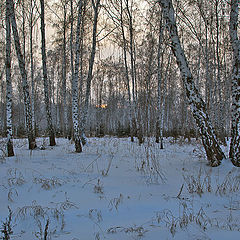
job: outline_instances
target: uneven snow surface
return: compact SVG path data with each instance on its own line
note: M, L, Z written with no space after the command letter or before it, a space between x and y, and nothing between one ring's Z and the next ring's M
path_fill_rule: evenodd
M137 142L131 143L129 138L121 138L105 137L103 138L90 138L82 153L78 154L74 153L74 145L66 139L56 139L57 146L49 148L47 139L39 138L37 141L38 149L30 152L26 139L14 139L15 157L7 158L3 156L3 148L0 152L0 227L2 231L5 224L11 227L10 239L19 239L30 240L41 239L80 240L117 240L140 239L154 240L165 239L217 239L240 240L240 169L236 168L227 160L223 161L220 167L214 168L207 166L201 145L194 140L189 144L181 140L174 142L170 139L165 139L165 145L163 150L151 139L146 139L143 145L139 146ZM0 233L0 239L4 238L4 233Z

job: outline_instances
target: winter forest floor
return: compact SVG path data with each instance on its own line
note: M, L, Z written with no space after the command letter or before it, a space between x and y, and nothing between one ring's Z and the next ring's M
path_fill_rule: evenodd
M103 137L105 138L90 138L88 143L83 152L79 154L74 153L74 145L66 139L58 138L56 147L49 147L47 140L42 138L38 138L38 146L46 146L45 150L28 151L27 139L14 139L15 156L10 158L2 156L0 160L0 227L2 231L0 239L4 239L4 228L10 235L10 239L22 239L26 240L45 239L74 240L117 240L140 239L154 240L161 239L229 239L240 239L240 169L233 167L231 163L225 160L220 167L214 168L207 166L202 146L193 139L191 145L182 140L172 144L171 139L165 139L165 147L162 151L153 139L147 139L142 147L126 138Z

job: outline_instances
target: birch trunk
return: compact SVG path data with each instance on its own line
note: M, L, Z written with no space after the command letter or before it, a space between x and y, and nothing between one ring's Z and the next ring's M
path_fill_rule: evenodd
M223 100L222 91L221 76L222 72L221 68L220 49L220 40L219 42L220 34L219 14L219 9L218 7L220 3L219 0L217 0L215 4L215 8L216 28L216 51L217 71L217 81L216 81L218 93L218 106L216 116L216 120L215 120L217 124L216 124L218 128L218 136L222 143L226 146L225 136L224 125L224 121L223 106Z
M33 30L31 26L30 31L30 55L31 61L30 59L31 63L31 89L32 87L31 95L31 99L32 115L32 124L33 130L35 133L35 91L34 74L34 70L33 53L33 32L32 34Z
M29 92L29 88L27 80L27 75L25 65L25 61L22 54L21 49L19 35L18 33L16 21L14 8L14 4L13 0L6 0L9 5L11 20L11 24L14 38L15 48L17 55L19 66L20 71L22 79L22 83L24 98L25 110L26 124L28 136L29 145L29 149L33 149L36 148L36 143L34 134L32 126L32 120L31 105Z
M83 4L82 15L82 19L80 29L81 27L80 36L80 58L79 56L80 60L79 79L79 99L80 116L82 116L84 107L84 98L83 94L84 80L84 71L83 73L84 65L83 58L84 50L83 52L84 46L84 26L84 21L86 17L86 8L87 3L85 0ZM85 144L85 138L84 138L82 143Z
M5 114L3 113L5 112L4 105L4 100L6 96L2 96L4 95L4 91L3 84L4 86L2 79L3 79L3 75L5 70L5 66L4 65L0 72L0 104L1 108L0 113L2 117L0 119L0 133L1 135L4 131Z
M70 0L70 55L71 71L71 83L72 85L74 74L74 62L73 45L73 0ZM69 125L68 137L69 141L72 137L73 131L72 132L73 127L72 124L73 126L72 121L70 127ZM72 119L73 121L73 116ZM72 96L71 97L72 99ZM73 107L73 104L72 105Z
M205 101L208 112L210 109L210 104L212 97L212 80L209 75L209 55L208 38L208 27L206 23L205 24L205 57L205 76L206 80L205 85Z
M205 149L208 160L211 166L217 166L221 164L221 160L226 157L225 156L218 142L212 126L211 122L207 113L205 104L197 89L194 84L193 77L180 42L178 35L172 2L171 0L159 0L163 10L163 14L166 21L172 44L171 45L172 51L176 58L178 66L180 70L187 95L193 116L195 118L202 140L203 145Z
M100 0L96 0L96 2L93 1L95 0L92 0L92 3L94 11L93 33L92 38L92 44L91 55L89 61L88 75L87 78L86 95L85 100L84 107L81 118L81 126L80 128L81 138L84 145L86 143L85 132L85 127L87 118L89 102L91 86L91 84L93 76L93 69L95 56L96 48L97 28L98 15L99 13Z
M14 156L13 143L12 123L12 90L11 71L11 35L10 16L10 11L8 2L6 1L6 50L6 98L6 102L7 130L7 151L8 157Z
M134 105L136 104L135 93L135 77L134 60L134 55L133 38L133 23L132 14L130 10L129 1L130 0L126 0L126 9L128 14L129 24L129 28L130 46L130 51L131 67L131 71L132 89L132 96Z
M136 78L135 59L135 51L134 44L133 25L132 8L133 7L129 6L129 0L125 0L126 7L128 20L129 22L129 41L130 53L131 71L130 73L132 85L132 104L133 106L131 107L132 115L132 122L135 121L136 125L137 135L139 140L139 144L143 143L143 132L141 128L142 128L142 118L141 116L137 116L137 107L136 90ZM137 119L141 119L139 123Z
M238 37L237 30L238 32L238 20L239 4L239 0L231 0L230 26L230 35L231 43L233 50L233 58L232 81L232 117L231 136L231 140L229 156L234 166L240 167L240 41Z
M73 46L73 0L70 0L70 9L71 13L70 26L70 56L71 54L70 58L72 59L70 59L71 65L71 73L73 78L74 74L74 61Z
M35 91L34 74L34 69L33 52L33 30L34 22L33 13L35 5L33 5L32 0L30 2L30 18L29 22L30 36L30 55L31 73L31 91L32 89L31 94L31 98L32 116L32 126L34 133L36 132L35 129Z
M69 45L70 49L70 54L71 70L71 85L73 81L74 71L74 65L73 61L74 63L73 48L73 0L70 0L70 15L71 13L70 18L70 41ZM72 120L71 122L71 126L70 124L68 134L68 139L71 139L73 136L72 137L73 131L72 132L73 127ZM72 97L71 95L71 99L72 101ZM72 119L73 121L73 116Z
M22 3L22 30L23 46L23 56L25 63L26 61L26 43L25 28L25 0L22 0L21 5Z
M162 111L162 73L162 63L161 58L163 61L162 52L162 44L163 30L162 17L162 13L161 15L160 24L159 37L158 44L157 65L157 75L158 85L158 89L157 94L158 92L157 103L157 112L156 131L156 143L159 143L159 137L160 139L160 148L163 149L163 139L162 132L160 128L160 124Z
M151 106L150 102L151 92L151 83L153 72L153 66L154 50L155 52L154 46L154 42L152 30L152 26L150 24L150 28L149 47L149 53L147 66L146 87L146 114L147 116L145 120L146 121L146 127L145 132L142 130L143 136L144 135L144 132L149 138L151 135L151 126L150 128L151 122L151 112L150 114ZM142 127L144 125L143 123ZM141 129L141 124L140 127ZM143 137L142 135L142 139ZM143 140L144 142L144 139Z
M80 135L79 126L79 110L78 102L79 104L78 83L79 71L80 51L80 29L82 18L82 9L83 5L82 0L79 0L78 5L78 18L77 22L76 41L76 49L75 62L75 66L74 73L72 77L72 113L73 129L73 133L75 145L75 151L78 152L82 152L82 148ZM72 21L73 21L73 16L71 16ZM72 11L71 15L74 13ZM72 31L71 34L73 34Z
M64 137L67 137L67 114L66 97L66 2L62 3L64 4L63 9L64 7L64 14L63 31L63 51L62 68L62 86L63 104L63 131Z
M48 131L50 143L50 146L55 146L56 144L55 139L55 135L52 121L52 117L50 105L49 96L48 78L47 76L46 53L45 33L45 29L44 10L44 0L40 0L41 8L41 28L42 44L41 48L42 54L42 67L43 71L44 89L45 105L47 117Z
M127 82L128 98L129 112L130 128L131 142L134 142L134 138L133 119L133 115L132 110L130 85L129 73L127 59L127 43L125 35L123 19L123 10L122 1L120 1L120 22L122 35L123 45L124 64L125 68L125 77Z

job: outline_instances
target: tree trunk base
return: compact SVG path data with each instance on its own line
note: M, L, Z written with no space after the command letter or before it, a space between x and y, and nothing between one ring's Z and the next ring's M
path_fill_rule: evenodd
M33 136L29 136L31 137L28 137L29 146L29 150L32 150L36 148L37 147L35 138Z
M10 157L14 156L13 144L12 141L8 141L7 145L7 149L8 157Z
M231 160L232 164L236 167L240 167L240 156L237 157L239 158L234 159L232 158Z
M139 146L144 143L144 138L142 134L141 133L138 137L139 142Z
M52 133L49 138L50 144L50 146L55 146L56 144L55 137L54 133Z
M219 150L219 148L214 146L210 147L206 145L203 144L206 152L207 158L209 162L209 165L213 167L216 167L220 165L221 164L221 160L225 157L223 152Z
M81 153L82 151L82 147L80 139L79 140L75 140L75 149L77 153Z
M164 149L163 144L163 139L161 137L160 148L160 149Z
M239 138L237 142L236 138L233 137L231 141L230 146L229 157L233 165L237 167L240 167L240 158L239 143Z

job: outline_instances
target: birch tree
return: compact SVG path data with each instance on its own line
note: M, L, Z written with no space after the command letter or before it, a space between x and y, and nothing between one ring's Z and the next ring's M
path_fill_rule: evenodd
M83 144L86 142L85 135L85 128L88 111L89 101L90 96L91 84L93 76L93 70L95 55L96 51L97 33L97 26L100 3L100 0L95 0L97 1L92 0L92 4L94 12L93 30L92 37L92 44L91 53L89 61L88 72L87 80L86 95L85 100L84 107L81 118L81 124L80 129L81 137Z
M0 121L0 134L3 135L4 131L4 123L6 119L5 115L4 98L7 96L4 93L4 86L3 77L5 69L5 64L4 66L0 71L0 107L1 111L0 112L1 116Z
M14 8L14 4L13 0L7 0L7 5L10 10L10 17L13 35L14 36L14 40L15 48L17 55L22 81L23 92L24 96L25 114L27 131L28 135L29 149L33 149L36 148L36 143L34 134L32 126L32 119L31 104L29 92L29 88L27 80L27 75L26 71L25 62L21 49L20 41L17 26Z
M231 140L229 156L232 162L235 166L240 167L240 41L237 34L238 30L238 22L239 4L239 0L231 0L230 26L230 37L233 51L233 55L232 78L232 119Z
M66 5L66 1L64 1L62 2L63 6L63 13L64 17L63 22L63 48L62 65L62 88L63 106L63 125L64 125L63 129L64 137L68 136L67 135L67 113L66 90L66 18L67 12Z
M162 100L162 62L161 60L163 59L162 48L163 29L162 14L162 13L161 12L160 24L159 35L158 44L157 63L157 78L158 82L157 97L157 112L156 131L156 143L159 143L159 137L160 139L160 148L163 149L163 135L161 123L163 109Z
M22 9L22 36L23 52L23 56L26 63L26 35L25 26L26 18L25 14L26 16L25 5L25 0L23 0L20 2Z
M79 108L78 104L79 100L78 87L79 65L80 59L80 29L82 18L83 0L79 0L78 3L78 15L77 22L76 39L76 43L75 45L76 49L75 60L75 64L72 77L72 112L73 130L73 134L75 145L75 151L79 153L80 152L82 152L82 148L81 141L79 125ZM71 22L73 22L73 15L72 2L71 5ZM72 36L73 32L72 23L71 24L71 42L72 40ZM71 46L71 51L73 57L73 53L72 44Z
M50 109L49 93L48 80L47 71L47 67L46 63L47 59L46 52L45 33L45 28L44 9L44 0L40 0L41 8L41 26L42 44L41 48L42 54L42 68L43 72L44 88L45 105L47 117L48 131L50 143L50 146L55 146L56 144L55 139L55 135L52 120L51 107Z
M134 142L134 139L133 134L134 136L133 129L133 119L134 119L133 115L134 115L132 110L131 97L130 83L129 70L127 58L127 43L126 34L124 28L123 10L123 4L122 0L120 2L120 22L121 32L123 44L123 51L125 72L125 76L127 84L128 98L128 102L130 110L130 114L129 118L130 122L130 128L131 142Z
M180 42L176 25L175 14L171 0L159 0L167 26L171 40L171 45L172 51L175 56L177 63L181 73L182 78L191 109L193 115L198 127L202 140L203 145L209 162L211 166L217 166L221 164L221 160L226 157L225 156L219 144L215 133L213 129L212 124L207 113L205 103L202 98L199 92L194 83L193 77L190 69L183 49Z
M130 5L128 0L124 0L126 7L126 8L128 23L129 45L130 60L131 64L131 69L130 73L132 86L132 111L132 118L131 122L135 120L137 130L137 134L139 142L139 145L143 143L144 139L143 140L142 117L140 113L137 117L137 103L136 88L137 90L136 83L137 83L136 76L136 56L134 40L134 36L133 19L134 21L133 14L133 3L132 1ZM139 120L136 119L139 118Z
M31 74L31 98L32 116L32 124L33 130L35 133L35 91L34 72L34 66L33 41L33 29L35 24L36 24L38 17L39 16L34 15L34 12L36 8L36 2L32 0L30 0L30 4L29 15L30 13L29 20L29 31L30 37L29 35L30 47L30 56Z
M8 2L6 0L6 17L5 21L6 25L6 55L5 59L6 63L6 102L7 130L7 151L8 157L14 156L13 143L13 139L12 141L13 136L12 127L12 90L11 71L11 35L10 16L10 11Z

